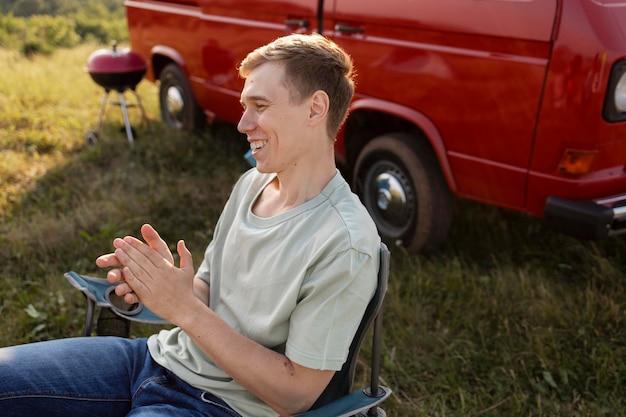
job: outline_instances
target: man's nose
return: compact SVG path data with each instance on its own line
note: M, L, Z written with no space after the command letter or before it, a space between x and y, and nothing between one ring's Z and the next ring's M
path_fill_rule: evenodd
M253 119L249 114L250 113L246 110L245 110L242 115L237 125L237 128L240 133L245 133L250 131L253 130L253 129L255 125Z

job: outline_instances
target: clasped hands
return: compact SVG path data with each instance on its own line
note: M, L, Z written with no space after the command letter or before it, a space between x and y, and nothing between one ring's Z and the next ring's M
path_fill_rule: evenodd
M177 244L177 252L180 258L180 267L176 267L173 256L166 243L152 226L145 223L140 230L145 243L135 237L129 236L114 239L113 244L115 249L113 253L102 255L96 259L96 265L101 268L114 268L107 272L107 279L110 284L117 284L115 291L116 295L123 297L125 302L129 304L140 302L159 316L173 323L180 306L184 306L193 296L193 281L194 273L192 255L181 239Z

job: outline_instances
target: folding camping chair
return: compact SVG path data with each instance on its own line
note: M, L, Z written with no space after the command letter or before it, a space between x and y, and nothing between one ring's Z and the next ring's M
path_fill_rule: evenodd
M348 357L341 370L335 373L329 384L309 411L298 415L298 417L375 417L385 417L386 413L378 405L391 395L391 389L379 385L379 378L382 324L382 308L388 282L390 263L390 252L385 244L381 242L377 290L369 303L350 347ZM82 291L87 300L87 308L84 334L89 337L92 333L94 313L96 306L109 309L125 320L156 324L169 324L141 305L130 306L128 310L120 307L111 299L115 285L111 285L104 279L85 276L69 271L65 276L73 286ZM370 382L369 387L351 392L360 348L364 339L373 324Z

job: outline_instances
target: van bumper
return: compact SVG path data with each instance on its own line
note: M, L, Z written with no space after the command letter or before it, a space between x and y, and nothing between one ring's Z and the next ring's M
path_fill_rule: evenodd
M548 228L580 239L597 240L621 233L626 233L626 194L597 201L582 201L570 200L552 196L548 197L544 209L543 224Z

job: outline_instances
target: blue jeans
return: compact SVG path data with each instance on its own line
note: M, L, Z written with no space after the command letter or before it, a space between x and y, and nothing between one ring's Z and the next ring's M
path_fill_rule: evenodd
M131 416L151 416L235 417L240 416L221 400L207 392L192 387L152 360L147 348L146 338L134 340L112 337L86 337L36 343L0 349L0 414L5 417L13 416L28 417L39 416L54 417L83 416L112 417Z

